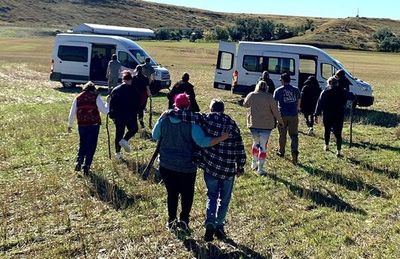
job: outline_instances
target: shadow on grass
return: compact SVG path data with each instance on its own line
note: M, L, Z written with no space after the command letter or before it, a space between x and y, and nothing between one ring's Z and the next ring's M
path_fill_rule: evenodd
M133 197L127 194L125 191L115 184L110 182L104 177L91 172L88 177L91 182L94 188L90 190L92 195L98 197L102 201L111 204L114 209L118 210L125 209L129 207L135 203L135 201L143 197L139 195Z
M134 158L129 160L123 159L122 162L123 162L127 165L128 169L139 176L144 180L149 181L156 184L160 184L162 181L162 179L158 169L153 165L148 174L149 175L144 175L144 170L148 164L148 161L150 158L147 160L143 159L138 159Z
M222 250L214 244L209 242L203 245L201 245L193 239L189 238L182 241L187 250L192 252L195 258L216 258L220 259L227 258L225 259L236 258L252 258L259 259L272 258L271 255L264 256L253 250L243 245L238 244L231 239L227 239L225 242L234 248L236 250L227 252Z
M398 147L394 147L389 145L383 144L377 144L364 141L360 141L359 143L352 143L352 147L367 149L375 151L376 150L382 149L395 152L400 152L400 148ZM343 141L343 143L348 144L350 143L347 141Z
M369 164L369 163L358 160L354 158L345 158L350 162L356 165L366 169L373 173L377 173L378 174L387 176L389 178L395 179L399 179L400 177L400 172L392 171L390 169L386 168L379 168Z
M352 205L346 202L334 193L326 189L327 194L323 194L323 193L298 186L287 181L273 174L267 174L266 176L277 182L284 184L293 194L300 198L310 199L315 203L320 206L329 207L334 209L338 212L342 212L357 213L363 215L367 215L365 210L353 207Z
M396 127L400 122L400 115L395 113L391 113L387 112L374 110L360 109L356 109L353 114L353 122L356 123L379 126L384 127Z
M351 191L367 191L371 195L378 197L388 198L388 195L376 187L365 183L358 179L350 179L340 174L335 172L331 172L311 167L300 164L297 164L302 168L311 175L320 177L322 179L331 182L331 183L340 185Z

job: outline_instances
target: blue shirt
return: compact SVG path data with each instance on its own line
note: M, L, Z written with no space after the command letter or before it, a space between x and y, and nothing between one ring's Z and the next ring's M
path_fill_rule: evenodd
M298 102L300 98L300 92L298 88L289 84L287 85L283 85L276 89L273 96L276 101L277 101L279 110L281 114L281 116L297 116L298 114Z
M193 124L192 123L191 131L192 137L196 144L201 147L204 148L204 147L208 147L211 145L212 137L207 137L202 129L199 125ZM158 120L152 131L152 135L153 139L158 140L160 139L161 135L161 123L164 119L168 119L173 123L179 123L182 121L181 120L175 117L169 116L162 118Z

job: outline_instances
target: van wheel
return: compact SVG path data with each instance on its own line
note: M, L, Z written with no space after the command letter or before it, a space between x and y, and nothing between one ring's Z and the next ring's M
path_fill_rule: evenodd
M62 86L65 88L71 88L76 87L76 83L70 82L62 82Z

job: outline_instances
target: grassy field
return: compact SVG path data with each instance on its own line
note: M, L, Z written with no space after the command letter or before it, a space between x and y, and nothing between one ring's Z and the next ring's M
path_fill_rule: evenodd
M357 110L354 127L354 146L350 149L348 144L349 134L347 122L344 131L344 159L337 159L333 151L324 153L321 124L316 127L316 136L312 137L301 133L299 165L293 166L287 156L284 160L273 153L277 145L277 131L273 131L269 146L270 154L267 161L268 176L260 178L252 172L247 164L245 175L237 179L226 226L231 242L216 241L209 243L203 242L204 228L205 186L199 169L191 225L194 234L188 238L178 238L166 230L166 193L163 186L151 180L143 180L138 172L149 159L155 147L155 143L138 135L131 141L135 151L122 164L108 159L107 138L104 122L102 126L92 172L89 177L80 177L73 170L78 138L76 130L67 134L67 118L71 102L80 89L67 90L60 88L60 84L48 80L53 38L0 38L0 257L36 257L53 258L66 257L185 258L307 258L400 258L400 135L399 124L400 55L366 52L326 50L342 62L356 76L374 85L375 104L370 108ZM178 80L184 71L189 72L196 91L201 109L206 112L210 100L215 97L221 97L226 103L226 112L240 124L247 151L251 145L250 135L245 125L246 110L237 104L240 98L227 92L212 88L217 48L217 44L179 42L140 42L142 46L159 62L171 71L173 82ZM161 113L167 106L165 91L153 98L156 112ZM305 122L301 121L300 132L306 132Z

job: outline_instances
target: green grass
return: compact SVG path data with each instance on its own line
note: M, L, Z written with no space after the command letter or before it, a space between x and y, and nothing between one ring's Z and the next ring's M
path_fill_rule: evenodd
M322 125L317 125L315 138L300 133L300 165L293 167L288 158L282 159L274 155L278 133L274 129L270 143L267 163L268 177L259 178L246 165L246 175L237 179L229 213L227 217L227 233L235 241L229 244L218 241L208 244L202 241L206 191L202 178L202 171L198 171L195 199L191 216L192 238L181 240L165 230L166 214L166 195L164 187L151 180L144 181L137 172L149 159L155 147L155 143L136 135L132 142L134 151L123 164L108 159L107 140L104 117L91 177L82 178L72 171L79 138L75 129L70 135L66 131L68 114L71 102L78 91L60 89L60 84L48 81L49 64L53 38L26 39L16 38L1 38L0 43L0 185L0 256L5 257L39 257L52 258L63 257L192 258L211 258L220 256L226 258L266 257L361 258L400 258L400 199L399 190L400 168L399 101L400 73L398 69L399 55L370 52L326 50L342 62L356 76L373 84L376 101L373 107L356 111L354 130L354 147L348 147L349 131L347 122L344 131L344 159L337 159L333 152L323 152ZM175 83L185 70L190 73L201 109L206 112L210 100L215 97L221 97L226 103L226 113L233 117L240 126L247 151L251 145L250 134L245 124L246 110L237 104L240 98L227 92L212 88L217 49L217 44L179 42L151 42L139 42L155 59L170 70ZM155 112L160 113L167 107L166 97L161 94L154 97ZM306 125L301 121L299 131L306 132ZM110 125L111 135L115 129Z

